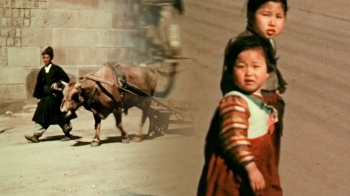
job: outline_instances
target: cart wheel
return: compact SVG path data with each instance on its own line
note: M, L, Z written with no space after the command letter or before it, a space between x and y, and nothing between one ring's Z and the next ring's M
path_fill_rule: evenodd
M157 119L155 126L155 130L157 135L161 136L165 134L165 131L167 131L169 126L169 122L170 116L171 114L167 111L160 112L156 113L158 114L156 119Z
M157 136L161 136L165 134L165 132L168 128L169 125L170 113L163 113L159 111L152 108L150 110L149 117L150 121L149 126L148 137L149 139L153 139Z
M155 116L155 110L152 108L150 108L149 113L149 128L147 136L148 139L153 139L155 135L155 129L156 131L155 126L156 122L154 121L156 121Z
M163 124L159 124L155 126L155 132L157 136L162 136L166 133L165 132L168 128L169 124L161 123Z
M148 139L153 139L155 134L154 135L154 131L150 132L148 135Z

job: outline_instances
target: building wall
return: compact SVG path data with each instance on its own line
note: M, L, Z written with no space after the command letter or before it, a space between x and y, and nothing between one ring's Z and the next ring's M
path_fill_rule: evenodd
M137 50L142 32L138 29L137 10L134 6L134 0L0 0L0 16L1 20L0 39L0 113L10 110L15 112L21 111L24 105L33 104L35 100L32 95L38 71L43 65L40 53L49 45L53 47L54 51L53 63L60 65L69 75L73 81L79 76L94 70L104 62L111 60L129 63L136 59Z

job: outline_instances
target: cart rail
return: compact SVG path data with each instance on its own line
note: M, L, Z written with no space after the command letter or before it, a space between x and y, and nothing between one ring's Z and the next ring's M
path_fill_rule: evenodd
M193 114L191 114L191 112L181 110L174 107L169 104L170 103L175 104L179 104L179 102L177 101L167 100L153 97L153 96L142 90L138 87L128 82L125 82L127 86L130 86L135 92L119 86L109 81L96 76L94 76L90 73L86 75L82 77L82 78L96 81L107 84L113 87L115 87L122 90L137 96L146 96L150 98L159 105L182 116L184 118L188 117L192 119L193 119ZM167 104L163 102L168 102L168 104ZM150 107L154 107L156 106L152 106Z

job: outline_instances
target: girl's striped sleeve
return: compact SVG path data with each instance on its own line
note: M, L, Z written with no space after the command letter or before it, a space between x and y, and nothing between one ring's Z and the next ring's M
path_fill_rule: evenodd
M250 115L247 103L241 96L232 95L223 98L220 102L219 106L221 123L220 137L224 151L227 154L235 161L243 165L244 166L254 160L251 150L251 145L247 138L248 125L248 119Z

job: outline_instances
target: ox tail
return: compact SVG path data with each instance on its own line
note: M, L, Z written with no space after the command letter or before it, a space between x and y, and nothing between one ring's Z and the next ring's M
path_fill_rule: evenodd
M154 67L150 68L152 69L152 71L156 72L160 75L164 77L172 77L179 73L183 71L186 71L184 70L177 70L177 63L173 63L171 66L170 71L161 71L160 69L164 68L163 67L163 66L158 67Z
M172 63L170 66L170 67L169 71L165 71L161 70L163 67L164 66L156 67L152 68L154 72L159 74L159 75L163 77L168 78L166 84L165 88L162 90L155 90L154 95L155 97L159 97L164 98L168 96L172 90L174 86L176 74L177 74L182 71L178 71L177 68L177 63Z
M155 67L153 67L151 68L154 73L158 73L160 76L168 78L166 83L167 83L164 89L165 90L159 91L155 90L154 95L156 97L160 97L164 98L168 96L172 90L174 86L176 74L186 70L178 70L178 65L180 60L190 60L193 58L189 58L181 57L182 58L169 59L165 61L165 64L170 65L170 71L165 71L159 70L165 66Z
M128 115L128 109L124 109L123 112L125 115Z
M170 72L165 72L161 71L158 69L156 70L158 74L159 73L161 76L166 77L172 77L177 74L183 71L184 71L186 70L181 70L179 71L175 70L175 69Z

